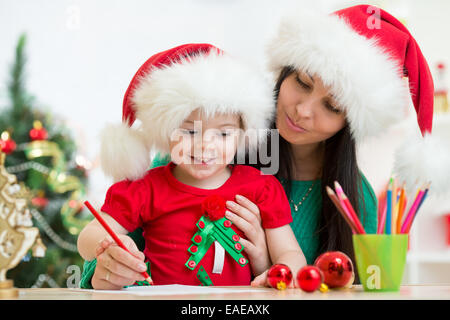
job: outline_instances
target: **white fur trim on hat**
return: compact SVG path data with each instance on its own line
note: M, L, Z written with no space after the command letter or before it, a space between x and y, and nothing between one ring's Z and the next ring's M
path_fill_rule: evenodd
M384 130L390 125L399 121L403 116L404 107L408 104L409 94L408 88L399 75L399 67L393 59L378 46L375 39L369 39L359 34L343 19L335 15L315 14L300 12L283 19L275 36L267 47L267 52L270 70L277 76L284 67L289 66L319 76L325 85L329 86L338 103L346 112L353 137L359 142Z
M399 180L405 182L408 190L412 191L431 181L430 192L438 196L450 193L450 115L440 114L434 117L433 124L433 134L427 134L423 138L419 133L413 136L409 136L404 142L396 151L395 156L394 171Z
M227 54L218 53L213 49L207 54L197 55L182 59L178 62L174 62L169 66L154 68L139 80L139 84L132 95L133 106L136 111L136 118L142 122L142 128L145 133L147 143L163 153L169 153L169 143L171 135L195 109L200 108L208 117L218 113L237 113L241 115L246 130L249 129L258 130L258 144L252 143L247 147L252 150L265 140L270 123L273 119L275 110L274 100L270 83L254 68L249 67L246 63L241 62Z
M131 128L125 123L114 125L108 125L101 131L101 140L100 159L102 169L106 175L113 177L114 181L119 181L124 179L135 180L141 178L145 172L149 169L150 163L150 156L149 149L146 144L143 134L140 130Z

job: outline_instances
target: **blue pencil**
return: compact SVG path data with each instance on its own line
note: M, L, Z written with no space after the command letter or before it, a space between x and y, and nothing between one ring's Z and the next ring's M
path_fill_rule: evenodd
M424 195L422 198L420 203L419 204L418 208L416 212L417 213L422 205L427 195L429 188L429 186L427 186L425 190Z
M391 234L392 208L392 178L391 178L387 192L386 201L387 201L386 214L386 221L385 226L386 234Z

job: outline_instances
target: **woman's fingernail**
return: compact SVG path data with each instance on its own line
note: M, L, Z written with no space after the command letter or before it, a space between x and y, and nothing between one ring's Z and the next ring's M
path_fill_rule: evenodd
M231 207L234 207L235 205L235 203L231 201L227 201L226 204Z
M225 216L229 218L232 217L232 213L229 211L225 211Z
M236 199L239 200L243 200L244 198L244 197L240 195L236 195Z

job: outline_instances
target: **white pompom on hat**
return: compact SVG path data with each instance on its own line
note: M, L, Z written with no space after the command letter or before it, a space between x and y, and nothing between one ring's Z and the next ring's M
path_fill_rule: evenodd
M434 116L433 127L433 133L426 133L423 137L418 134L412 134L408 135L396 152L395 156L394 171L401 181L405 181L406 185L411 193L418 187L431 182L430 193L441 198L443 196L448 197L450 189L450 114L438 114Z
M143 176L150 166L150 152L152 148L162 153L169 153L169 144L171 135L193 111L199 108L210 116L219 113L231 113L240 114L245 129L257 134L257 139L250 139L250 143L244 147L248 150L254 150L266 139L270 125L275 113L274 99L270 82L253 68L210 44L185 44L154 55L141 66L133 78L125 94L123 105L122 124L108 126L102 131L101 152L100 157L103 171L117 181L125 179L136 180ZM131 128L136 119L140 121L139 127Z

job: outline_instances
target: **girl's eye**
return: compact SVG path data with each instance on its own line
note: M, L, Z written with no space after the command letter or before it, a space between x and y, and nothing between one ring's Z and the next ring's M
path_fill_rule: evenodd
M311 87L300 79L300 78L297 74L296 79L297 83L299 83L301 87L307 90L311 89Z
M221 133L222 137L227 137L231 136L231 132L223 132Z
M184 129L183 128L183 133L191 135L193 135L197 133L198 132L194 130Z
M342 112L341 110L333 106L328 102L325 103L326 108L332 112L337 114L341 114Z

